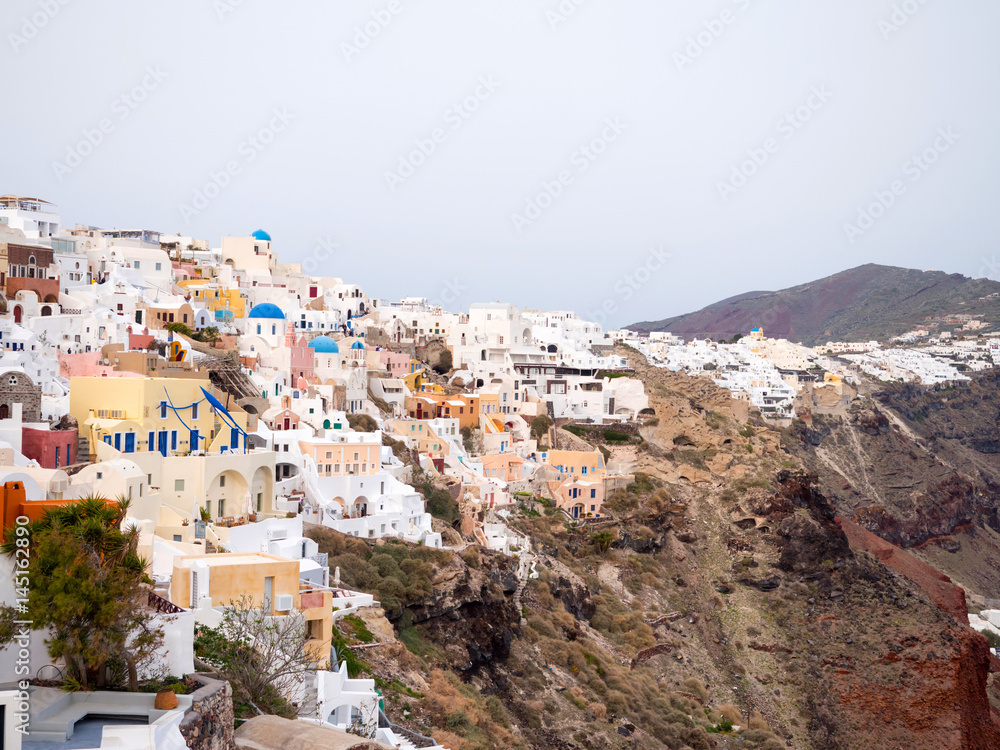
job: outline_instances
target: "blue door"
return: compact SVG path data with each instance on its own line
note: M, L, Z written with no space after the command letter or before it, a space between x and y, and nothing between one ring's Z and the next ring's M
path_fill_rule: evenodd
M200 436L198 430L191 430L189 439L190 449L191 451L195 451L199 449L199 444Z
M121 450L121 433L114 433L114 446L116 450Z
M232 428L231 431L230 448L235 450L239 448L239 440L240 434L238 429Z
M130 453L135 451L136 434L132 432L125 433L125 452Z
M158 449L162 456L167 456L168 448L168 431L160 431L158 434Z

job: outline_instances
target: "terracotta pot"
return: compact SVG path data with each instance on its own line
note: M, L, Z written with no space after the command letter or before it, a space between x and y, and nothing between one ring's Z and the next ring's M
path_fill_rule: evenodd
M176 708L178 705L178 700L175 692L171 689L165 689L157 692L153 707L158 710L170 710Z

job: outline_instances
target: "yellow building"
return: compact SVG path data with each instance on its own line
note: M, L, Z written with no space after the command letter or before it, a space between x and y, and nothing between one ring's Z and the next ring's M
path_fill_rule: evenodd
M124 453L158 451L164 456L188 453L197 450L220 451L224 448L244 449L248 415L233 403L229 413L235 427L217 415L201 391L203 387L211 393L215 392L208 379L172 378L132 378L72 377L70 381L70 413L78 422L80 434L88 438L90 457L97 457L97 445L103 442Z
M332 591L315 588L299 579L299 561L261 552L251 553L227 553L179 557L175 558L171 579L170 598L175 605L190 609L209 604L213 607L229 606L241 602L245 596L252 607L268 602L271 613L276 616L288 615L295 611L301 611L305 620L307 642L304 648L314 656L318 668L323 669L329 666L332 637Z
M192 299L192 306L197 309L204 309L214 313L218 311L230 311L233 318L239 319L245 317L246 311L246 298L241 295L239 288L227 288L213 280L196 278L183 281L177 285L190 292Z

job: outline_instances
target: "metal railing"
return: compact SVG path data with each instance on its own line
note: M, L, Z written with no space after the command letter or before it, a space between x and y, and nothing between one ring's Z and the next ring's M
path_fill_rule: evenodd
M185 610L167 599L164 598L151 590L148 595L148 605L157 612L161 614L177 614L185 612Z

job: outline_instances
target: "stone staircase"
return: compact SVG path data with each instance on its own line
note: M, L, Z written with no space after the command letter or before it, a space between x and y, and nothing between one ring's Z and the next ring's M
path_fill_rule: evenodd
M311 679L307 676L304 688L304 695L301 707L299 713L302 716L323 720L323 717L318 716L319 710L318 699L317 680L315 678Z
M531 570L531 564L534 556L526 553L522 555L518 571L519 582L515 590L513 601L520 618L520 625L525 625L527 621L523 614L523 606L522 599L523 593L528 583L529 577Z

